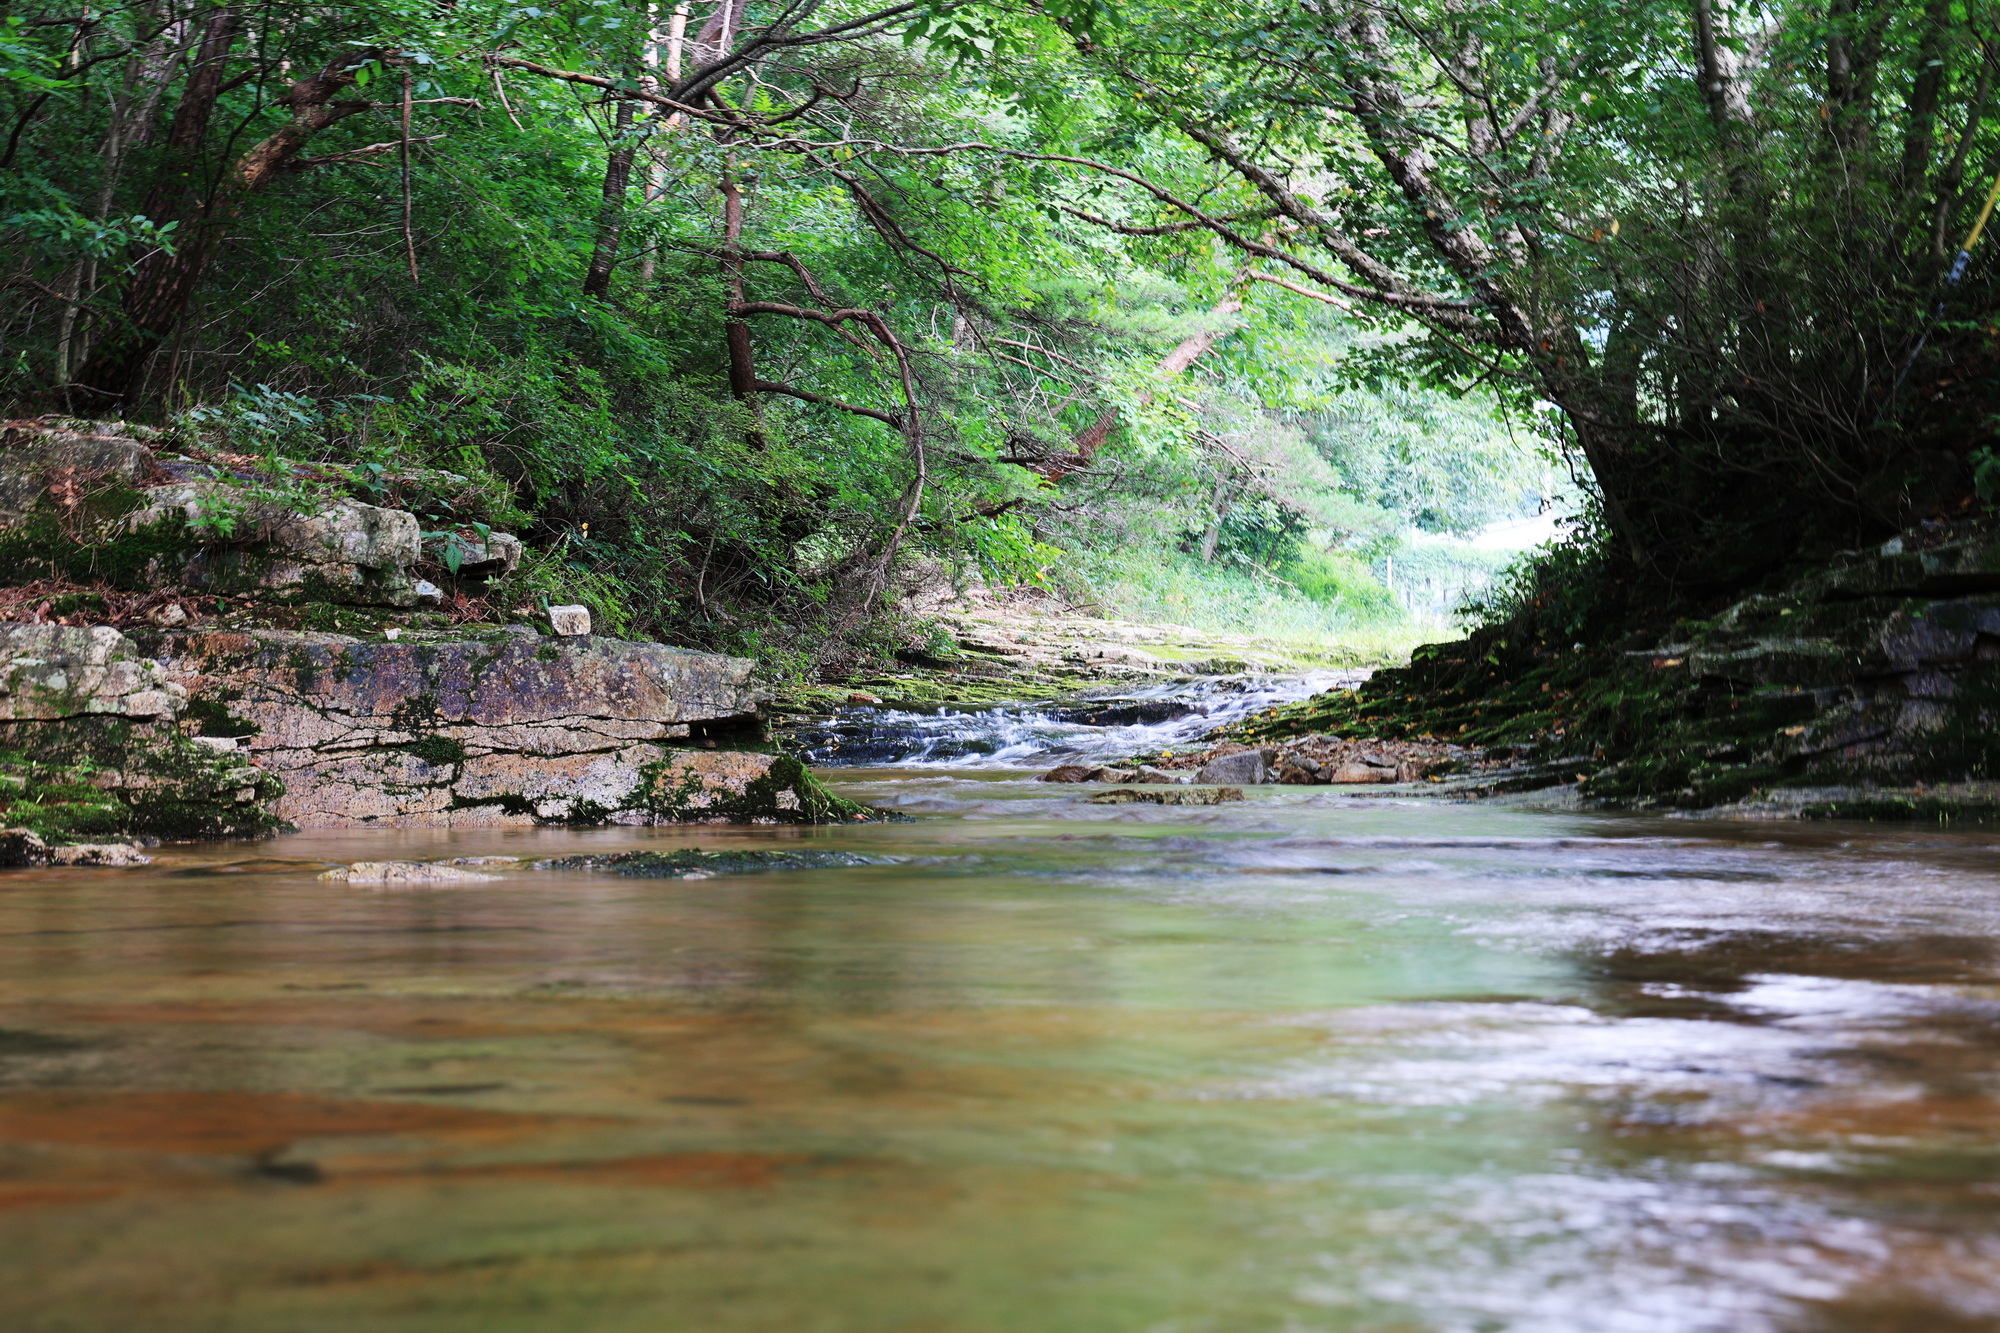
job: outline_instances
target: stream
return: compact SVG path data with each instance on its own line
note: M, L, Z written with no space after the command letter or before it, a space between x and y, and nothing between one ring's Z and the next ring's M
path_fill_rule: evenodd
M2000 834L1917 827L1682 820L1521 810L1310 787L1255 787L1226 807L1090 806L1089 790L1029 782L1060 746L1109 757L1122 729L1187 727L1190 715L1065 717L1025 706L995 717L900 724L877 709L826 730L893 754L826 774L841 794L912 814L910 822L838 827L307 832L260 843L166 847L143 869L0 871L0 1327L20 1330L660 1333L1492 1333L1963 1333L2000 1324ZM685 848L854 852L854 864L684 880L534 867L576 853ZM491 858L488 881L399 889L319 880L331 864L389 858Z

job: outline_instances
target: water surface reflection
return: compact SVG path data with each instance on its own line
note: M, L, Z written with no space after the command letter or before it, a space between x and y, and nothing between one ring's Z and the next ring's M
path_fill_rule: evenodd
M1006 775L853 770L848 793L925 813L916 823L850 829L342 834L169 851L147 870L0 874L0 1308L8 1328L196 1330L1173 1330L1947 1330L2000 1328L2000 861L1989 835L1561 816L1264 788L1239 807L1101 808ZM525 869L533 859L587 849L799 843L894 856L895 863L683 882ZM401 892L317 881L330 861L472 855L526 857L494 882Z

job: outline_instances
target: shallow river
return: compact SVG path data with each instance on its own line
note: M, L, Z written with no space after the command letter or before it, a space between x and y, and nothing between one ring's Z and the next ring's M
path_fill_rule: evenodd
M0 1326L9 1330L674 1333L1301 1333L1308 1331L2000 1330L2000 837L1881 827L1703 823L1539 814L1268 787L1227 808L1096 807L1007 771L853 769L834 776L847 795L902 805L916 822L827 830L724 829L300 835L265 843L166 849L149 869L0 873ZM363 857L557 856L583 849L807 845L895 858L848 868L674 882L524 868L466 887L394 892L316 880L325 865Z

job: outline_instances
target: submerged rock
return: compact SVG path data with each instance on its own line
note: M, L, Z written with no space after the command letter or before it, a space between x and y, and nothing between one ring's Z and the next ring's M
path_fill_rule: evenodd
M458 883L495 881L498 876L467 870L453 864L404 861L364 862L329 870L318 876L321 880L354 883Z
M1164 805L1211 805L1244 800L1244 794L1240 787L1225 786L1221 787L1191 787L1164 791L1158 790L1126 788L1098 793L1088 798L1089 803L1102 805L1148 803Z
M896 863L895 859L828 850L733 850L709 852L696 849L682 849L669 853L638 851L565 857L537 863L537 869L606 871L629 877L708 878L717 875Z

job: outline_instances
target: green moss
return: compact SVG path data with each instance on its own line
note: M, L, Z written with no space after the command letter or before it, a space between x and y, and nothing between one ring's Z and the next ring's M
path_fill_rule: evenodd
M14 582L53 578L102 583L125 591L149 588L148 565L157 558L169 558L177 568L182 555L196 545L185 531L185 517L178 512L135 532L127 530L125 519L144 504L144 496L127 486L110 485L85 492L74 510L60 509L47 494L38 498L16 524L0 532L0 566Z
M667 878L705 878L719 874L739 874L894 863L891 859L830 850L762 850L754 849L719 851L680 849L670 853L640 851L566 857L537 863L536 869L577 870L602 870L626 877Z
M81 717L52 722L0 724L0 824L28 827L53 842L144 836L172 839L260 836L277 831L282 824L266 807L283 793L282 783L273 775L246 762L245 756L200 746L175 727L132 723L112 717Z
M241 691L226 690L191 698L184 712L184 721L196 724L194 734L215 737L246 738L261 734L263 727L254 721L232 715L227 705L241 697Z
M2000 802L1908 793L1879 792L1805 805L1799 811L1804 818L1931 823L1943 826L1958 824L1984 825L2000 822Z
M463 743L456 739L436 734L425 734L401 748L427 763L436 766L455 766L463 763L468 755Z
M438 696L427 691L409 697L397 705L391 714L391 725L398 730L420 734L432 731L444 723Z
M775 756L767 773L747 784L740 798L710 790L697 769L677 764L672 755L641 768L640 807L657 819L679 822L703 818L754 819L802 823L868 822L889 819L889 815L834 795L815 779L801 761L790 755Z
M446 808L450 810L480 809L497 807L505 814L540 818L537 801L517 793L502 793L474 798L455 795Z

